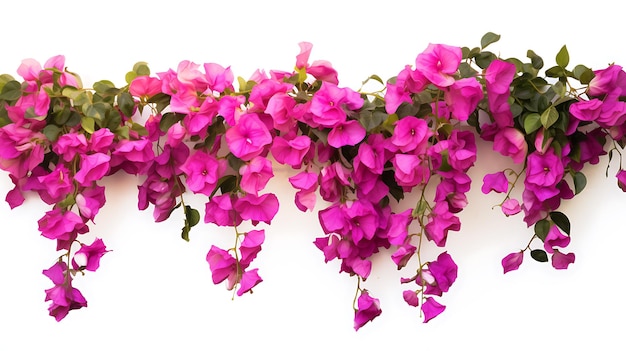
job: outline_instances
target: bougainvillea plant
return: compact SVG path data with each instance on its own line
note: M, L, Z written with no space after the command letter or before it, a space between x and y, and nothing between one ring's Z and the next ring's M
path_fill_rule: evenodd
M151 210L155 221L161 223L177 212L183 218L182 239L189 240L189 231L200 222L233 228L233 247L211 246L206 256L214 284L223 284L239 296L252 291L263 280L254 262L265 240L265 229L240 230L271 222L279 209L278 197L265 189L277 164L292 167L296 172L288 180L296 191L293 202L300 211L317 213L322 231L314 242L326 262L340 260L340 271L356 278L353 327L357 330L382 313L380 301L365 286L373 264L372 257L383 248L392 250L391 259L402 272L402 297L409 306L419 307L425 323L445 310L439 299L456 282L458 267L445 248L448 234L462 229L458 213L465 208L472 180L467 173L477 158L476 137L493 144L493 150L511 159L515 167L484 175L481 191L502 193L501 210L505 216L519 215L531 230L530 241L501 260L504 273L518 269L526 255L562 270L575 261L574 253L564 251L570 242L570 221L559 209L562 200L574 198L585 186L584 165L598 163L600 155L621 155L626 127L626 73L616 64L595 71L582 65L572 66L565 46L557 53L555 66L545 69L542 58L529 49L524 60L500 57L485 49L501 37L488 32L476 48L431 44L394 77L386 81L372 74L358 91L340 85L337 72L328 61L309 61L312 45L303 41L292 71L257 71L248 79L236 78L230 68L214 63L180 62L176 68L152 76L146 63L138 62L126 76L127 85L119 88L104 79L85 89L78 75L66 69L64 56L52 57L42 65L34 59L25 59L17 69L20 81L7 74L0 75L0 168L6 171L15 186L5 197L11 209L24 203L24 192L34 192L51 208L38 219L40 235L56 241L56 259L43 273L52 281L46 292L50 315L60 321L72 310L88 306L85 298L74 285L75 276L98 270L101 258L109 251L100 237L88 244L81 240L106 202L102 179L119 172L138 176L138 210ZM422 246L429 242L442 249L436 259L427 261L420 255ZM205 208L197 209L183 201L189 192L205 198ZM404 209L399 202L408 194L416 194L417 201ZM619 187L626 192L626 170L616 172ZM368 83L380 84L376 92L362 91Z

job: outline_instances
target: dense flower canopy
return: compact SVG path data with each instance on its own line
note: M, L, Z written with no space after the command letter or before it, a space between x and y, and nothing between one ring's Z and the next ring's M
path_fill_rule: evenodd
M43 64L28 58L16 69L21 81L8 74L0 75L0 169L7 172L15 187L5 197L12 209L23 204L25 192L35 192L50 208L37 221L41 235L56 242L57 255L53 265L42 272L54 285L45 291L50 315L61 321L72 310L87 307L87 300L73 284L77 275L96 271L109 251L100 237L88 244L81 241L107 200L101 180L118 172L138 176L138 210L152 209L154 221L164 221L177 212L183 216L182 239L189 240L189 231L201 222L233 228L235 238L233 247L211 246L206 256L214 284L223 284L239 296L253 291L263 280L255 260L265 242L266 229L256 228L261 222L269 226L283 204L266 187L277 164L291 167L296 173L288 181L296 191L293 203L302 212L316 211L322 231L313 243L321 252L325 262L340 260L340 271L355 278L354 325L356 331L382 313L382 303L366 285L377 253L389 248L391 261L404 273L402 297L410 307L418 307L425 323L447 309L440 301L456 281L459 268L445 248L449 234L462 230L459 214L468 205L467 194L473 184L468 172L477 160L477 138L492 144L493 151L510 158L515 167L483 175L481 192L501 194L499 206L505 216L520 216L525 225L532 228L530 241L500 260L504 273L519 269L527 252L535 261L550 262L555 269L565 269L575 261L575 253L565 252L571 241L569 218L559 210L562 201L573 198L585 188L584 166L598 163L602 155L622 154L626 130L626 73L616 64L593 70L581 64L571 68L565 45L557 54L555 66L545 69L543 59L529 50L528 61L497 56L485 48L499 40L498 34L487 33L476 48L431 44L387 82L372 74L358 90L340 85L338 73L327 60L309 61L313 44L302 42L292 71L257 71L248 79L236 77L230 68L214 63L181 62L173 69L152 75L146 63L138 62L126 76L127 85L119 88L104 79L85 89L77 75L66 70L64 56L54 56ZM204 214L184 201L188 192L205 197ZM435 260L422 258L420 249L429 242L442 250ZM405 209L398 204L408 193L417 194L417 202ZM626 191L626 173L621 167L615 173L619 188ZM381 85L377 92L364 91L367 82ZM255 230L241 231L242 223L249 223Z

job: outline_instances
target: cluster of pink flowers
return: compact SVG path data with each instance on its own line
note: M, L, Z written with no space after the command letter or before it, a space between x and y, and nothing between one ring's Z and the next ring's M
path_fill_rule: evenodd
M439 301L457 279L458 267L447 250L430 260L422 256L421 247L429 242L444 250L449 233L462 230L459 214L467 205L472 180L468 174L477 157L476 135L493 144L493 150L511 159L521 170L506 169L484 176L481 192L505 194L499 206L507 217L523 213L525 224L536 227L529 245L503 258L504 273L520 268L526 250L537 262L550 260L555 268L564 269L575 260L574 254L562 252L570 242L570 222L558 209L562 200L571 199L584 188L583 165L599 163L607 138L623 143L626 130L626 74L617 64L603 70L568 71L564 62L547 71L563 85L570 78L586 84L583 94L558 88L537 75L541 59L529 64L499 59L482 48L471 49L432 43L383 87L384 93L367 93L340 86L337 71L326 61L309 61L312 45L302 42L293 71L256 71L247 81L240 77L238 90L231 69L215 63L180 62L176 68L150 76L147 66L138 63L129 75L128 85L117 89L105 81L96 83L93 90L83 88L77 76L65 70L63 56L51 58L42 66L34 60L25 60L17 71L24 81L9 80L0 87L0 169L7 171L15 186L5 197L11 208L22 205L25 191L34 191L51 208L38 220L40 235L55 240L60 254L44 273L55 285L46 291L50 314L60 321L72 310L87 306L87 300L72 283L77 272L96 271L108 249L98 237L90 245L81 242L106 200L102 179L119 171L139 177L138 210L152 209L155 222L165 221L180 208L184 218L182 238L189 241L189 231L200 222L233 228L236 243L227 249L212 245L206 256L214 284L223 284L239 296L252 291L263 280L252 264L265 242L266 230L257 226L270 225L279 209L279 199L265 188L274 175L274 164L288 165L296 171L288 180L296 191L293 202L301 212L317 210L322 233L314 242L326 261L340 260L340 272L356 277L357 285L354 303L354 327L357 331L382 313L381 304L367 284L375 254L388 248L396 268L411 271L399 283L406 287L401 295L408 305L419 308L426 323L446 309ZM187 191L206 198L203 215L183 200ZM626 192L626 170L617 172L618 185ZM417 202L403 208L405 194L418 194ZM541 248L530 248L536 238L542 242ZM521 184L521 195L512 191Z

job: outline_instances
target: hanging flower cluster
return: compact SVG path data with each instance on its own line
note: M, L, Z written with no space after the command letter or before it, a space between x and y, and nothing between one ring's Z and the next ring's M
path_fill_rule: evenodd
M527 63L515 58L501 58L484 48L500 39L498 35L488 32L474 49L431 43L415 60L386 82L373 74L358 91L340 85L337 72L328 61L310 61L311 43L301 43L293 71L256 71L249 79L235 78L230 68L214 63L180 62L176 68L152 76L146 63L138 62L126 76L127 85L119 88L104 79L85 89L78 75L66 69L63 55L51 58L41 66L35 59L24 60L17 70L22 82L6 74L0 76L0 168L7 172L15 186L5 197L11 209L24 203L24 192L35 192L51 208L38 219L40 235L56 241L57 259L43 272L53 284L46 292L50 315L60 321L72 310L88 306L85 298L73 284L76 275L96 271L108 250L100 237L89 244L82 241L107 199L100 180L119 172L138 176L138 210L151 210L157 223L178 212L183 216L182 239L189 240L189 231L200 222L233 228L234 242L231 247L210 246L206 258L215 284L223 283L240 297L264 281L253 263L265 240L265 230L257 227L258 223L270 224L280 208L277 196L266 189L276 163L296 170L289 181L295 190L294 204L300 211L317 211L322 232L314 242L326 262L339 260L340 271L356 278L354 329L358 329L382 313L380 302L366 286L376 252L390 248L392 262L404 273L402 297L409 306L419 307L425 323L446 309L439 301L457 279L458 266L445 249L448 234L462 229L458 215L467 205L472 180L467 174L477 158L476 137L493 144L493 150L511 159L518 169L505 169L483 176L482 193L496 192L504 196L499 206L506 217L521 214L526 225L534 227L529 244L501 259L504 273L519 268L527 250L533 259L563 270L575 261L574 253L564 252L570 241L570 221L559 209L562 200L574 198L585 186L584 165L598 163L601 155L621 155L626 129L626 74L618 64L594 71L580 64L569 70L569 56L565 46L557 53L556 66L543 70L543 59L529 49ZM442 250L434 261L421 257L421 247L430 241ZM187 193L205 197L204 213L184 202ZM626 192L626 170L617 171L618 186ZM417 201L403 209L406 194L417 194ZM377 92L362 91L368 83L381 84Z

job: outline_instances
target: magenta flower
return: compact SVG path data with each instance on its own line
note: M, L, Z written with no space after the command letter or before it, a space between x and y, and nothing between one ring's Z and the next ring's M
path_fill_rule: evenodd
M193 193L200 193L209 196L213 191L218 181L224 174L226 169L226 165L225 161L216 159L213 155L208 153L203 150L198 150L188 158L184 164L180 167L181 171L185 173L187 186Z
M435 299L431 297L427 297L425 301L422 305L421 309L424 315L424 323L426 323L440 314L445 310L446 306L439 304Z
M307 136L298 136L290 140L280 136L275 137L272 144L271 149L272 154L278 163L286 164L296 168L301 166L304 158L309 151L311 146L311 139Z
M510 271L516 270L519 268L523 261L523 257L524 255L523 251L517 251L519 252L514 252L509 254L502 259L501 263L505 274Z
M455 81L454 74L456 73L462 58L462 53L461 48L442 44L434 44L430 43L425 51L419 54L416 59L415 69L424 75L428 80L439 88L443 88L451 86Z
M417 247L414 246L407 242L405 242L402 246L398 247L394 253L391 256L392 261L395 263L398 269L405 267L408 262L415 253L417 251Z
M420 154L425 152L428 139L433 133L429 128L426 121L422 119L419 119L413 116L406 116L396 122L393 135L391 139L391 143L404 153L409 153Z
M554 250L554 252L551 258L552 264L552 266L556 269L567 269L569 265L569 264L574 263L575 259L575 254L573 253L564 254L557 250Z
M595 76L589 83L587 93L588 95L596 97L602 97L614 91L618 88L623 92L626 93L626 72L623 71L621 66L613 64L604 69L594 71Z
M232 72L230 67L225 68L219 64L213 63L205 63L204 66L206 80L208 87L211 91L220 93L224 92L227 88L232 89L232 84L234 80L234 76Z
M74 255L72 259L72 267L76 270L80 270L85 269L89 271L96 271L99 267L101 257L108 252L104 243L101 238L96 238L91 245L81 244L80 248Z
M63 319L68 314L70 310L79 309L87 306L87 302L79 290L71 286L71 277L66 273L67 269L65 262L59 261L48 269L41 272L53 281L55 287L45 290L46 296L45 301L51 301L50 305L48 308L50 316L54 316L57 322Z
M434 284L428 284L424 293L426 294L442 296L442 293L447 292L451 286L455 281L457 277L458 267L451 257L447 252L443 252L438 256L436 260L428 263L428 268L429 272L434 278Z
M516 68L514 64L497 59L491 62L485 73L486 86L489 108L492 116L496 123L500 128L513 126L513 117L508 99L510 94L510 86L516 74Z
M84 234L86 227L79 215L71 211L63 211L58 208L46 212L42 218L38 222L38 228L42 235L43 236L50 239L67 240L71 240L76 234L82 232Z
M415 291L411 290L406 290L404 291L403 292L403 298L406 303L410 306L415 307L419 306L419 299L418 295Z
M80 215L85 219L93 221L95 217L99 211L104 205L106 201L105 195L105 191L104 187L98 186L93 187L85 189L80 193L76 194L76 204L79 210Z
M525 183L542 188L555 187L562 180L564 173L564 169L562 161L555 153L553 149L550 149L543 154L540 154L536 152L531 153L527 158L527 166ZM540 200L545 200L545 198L540 198Z
M109 150L113 143L115 136L108 128L101 128L91 134L90 139L88 143L88 149L96 153L108 153Z
M62 200L75 189L68 169L64 164L59 164L53 171L46 175L37 177L37 181L41 184L41 189L38 189L38 193L43 201L49 204L54 204Z
M396 154L391 160L395 170L394 175L396 181L399 186L411 188L418 185L427 183L430 178L430 170L425 162L422 161L419 156L411 154Z
M500 130L494 137L493 149L504 156L510 156L514 163L522 163L525 159L528 150L528 146L524 138L524 134L515 128L508 128L508 127Z
M331 83L324 82L321 87L314 95L311 101L310 108L312 121L319 126L331 128L346 121L347 116L346 109L351 110L356 110L362 107L364 102L359 93L347 88L340 88Z
M110 163L111 158L109 155L101 153L88 154L90 155L82 154L80 156L80 170L75 174L74 179L82 185L88 187L92 185L92 183L101 179L110 172Z
M240 296L247 292L251 291L254 287L264 280L258 275L258 269L253 269L248 271L244 271L241 276L239 289L236 292L238 296Z
M212 275L212 280L214 284L218 284L227 279L227 289L229 290L233 289L238 280L237 260L228 252L213 245L212 245L206 257L206 261L208 262Z
M251 220L254 226L260 222L264 222L270 225L272 220L278 211L279 203L276 195L269 193L258 196L248 193L242 197L238 198L234 204L234 208L243 220Z
M374 319L379 316L383 312L380 308L380 304L379 299L371 297L367 290L362 290L357 302L357 309L355 310L354 325L354 329L357 331L368 322L372 321Z
M485 195L493 191L497 193L503 193L508 191L509 183L504 171L494 173L490 174L486 174L483 179L483 184L481 190Z
M236 210L233 207L231 195L227 193L228 194L216 195L211 197L210 201L206 203L204 222L207 223L213 223L219 226L237 226L242 223L242 218Z
M362 141L366 135L366 130L358 121L354 120L349 120L349 121L337 123L328 134L328 144L335 148L341 148L342 146L351 145L349 146L355 145Z
M244 191L255 195L264 188L271 178L274 176L271 161L264 157L257 156L239 168L239 172L241 176L240 184L240 188Z
M264 151L266 146L272 142L272 137L265 124L259 118L256 114L246 114L241 116L238 122L232 127L226 131L225 138L231 152L237 157L245 161L248 161L257 156L261 155Z
M334 84L338 84L337 72L336 71L329 62L322 60L315 60L312 64L308 64L310 53L312 49L312 44L308 42L301 42L299 44L301 51L296 57L296 68L300 70L303 69L308 73L312 75L317 79L322 81L326 81Z
M155 157L152 142L148 139L141 139L137 140L122 140L117 144L115 149L112 153L111 162L111 169L114 172L120 169L124 170L127 174L143 174L150 163Z
M474 78L465 78L456 81L445 91L444 96L445 102L449 107L450 111L455 118L461 121L466 121L471 113L473 113L476 108L483 97L482 85Z
M265 239L265 234L264 230L251 230L246 233L244 238L241 244L239 249L241 254L240 261L240 265L243 269L247 268L261 250L261 246Z
M558 250L553 249L556 247L560 247L563 248L568 246L571 240L569 236L562 233L556 225L552 225L544 241L544 247L545 251L549 253L553 253Z
M616 173L617 183L619 187L622 191L626 192L626 171L622 169L621 169Z
M412 209L408 209L403 212L391 214L388 221L390 226L387 229L387 238L390 244L395 245L402 245L405 241L408 235L408 228L413 219L412 214Z
M437 202L429 216L429 221L424 227L426 235L428 239L434 241L437 246L441 247L445 246L447 235L450 230L456 231L460 230L460 222L459 218L451 213L447 202Z

